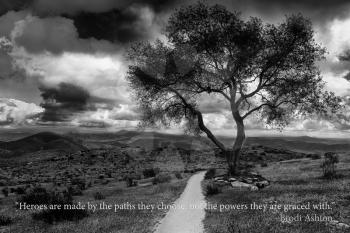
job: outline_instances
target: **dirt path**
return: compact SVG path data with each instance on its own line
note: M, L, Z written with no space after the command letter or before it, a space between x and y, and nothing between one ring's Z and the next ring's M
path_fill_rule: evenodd
M201 182L204 178L205 172L201 172L194 175L190 178L184 191L174 204L177 208L170 209L166 215L161 221L157 228L156 233L203 233L204 231L202 220L203 220L205 216L205 212L204 208L193 208L193 205L198 206L203 206L205 203L205 198L202 192Z

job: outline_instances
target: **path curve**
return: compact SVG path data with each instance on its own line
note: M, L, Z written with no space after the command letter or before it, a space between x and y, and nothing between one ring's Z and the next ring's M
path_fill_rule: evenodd
M203 222L202 222L205 216L205 211L204 207L206 202L202 191L201 182L204 179L205 171L204 172L200 172L194 175L189 179L184 191L174 204L178 208L172 208L167 212L166 216L162 219L155 232L156 233L203 233L204 231ZM193 208L195 207L201 207L199 208Z

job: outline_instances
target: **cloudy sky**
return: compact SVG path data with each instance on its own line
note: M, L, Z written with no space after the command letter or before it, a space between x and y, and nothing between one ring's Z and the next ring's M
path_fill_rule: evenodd
M158 38L164 39L162 32L169 16L175 8L191 2L183 0L63 0L1 0L0 5L0 127L6 128L37 127L73 127L95 129L111 129L132 128L136 126L139 118L136 106L129 94L128 85L124 79L128 65L124 58L125 52L131 43L144 40L153 41ZM327 48L327 59L319 64L323 77L328 89L343 97L350 104L350 30L350 3L346 0L296 0L292 1L282 0L218 0L206 2L224 4L228 9L241 11L244 17L257 16L270 23L281 23L286 15L299 12L312 20L318 43ZM303 134L311 132L318 136L320 131L325 135L348 135L350 130L350 112L345 110L336 120L310 119L302 119L292 122L287 131ZM200 104L209 127L218 132L232 132L235 126L230 114L222 103L215 99L203 97ZM247 128L253 132L270 132L258 119L250 118L247 123Z

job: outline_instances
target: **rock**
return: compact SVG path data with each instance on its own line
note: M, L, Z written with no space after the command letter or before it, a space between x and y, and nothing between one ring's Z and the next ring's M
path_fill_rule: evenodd
M335 225L339 223L339 221L335 220L333 220L328 223L331 225Z
M215 177L214 179L215 181L224 180L224 177L220 176L219 177Z
M233 182L238 180L235 178L229 178L229 182Z
M249 190L253 191L257 190L257 187L254 185L248 184L243 182L237 181L233 181L235 182L231 182L232 189L233 188L239 190Z
M336 226L336 228L341 229L349 229L350 227L350 226L344 223L338 223Z
M269 185L270 184L269 181L265 180L261 181L260 181L253 183L260 189L261 189Z
M243 178L243 180L245 183L252 184L253 182L254 181L250 178Z
M250 187L251 192L252 191L258 191L259 189L257 186L253 185Z

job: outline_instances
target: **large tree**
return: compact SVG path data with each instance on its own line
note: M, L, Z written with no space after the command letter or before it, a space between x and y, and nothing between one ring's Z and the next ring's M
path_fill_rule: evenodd
M316 64L323 56L326 51L315 42L311 23L301 15L294 15L287 17L283 23L276 25L263 23L259 18L242 19L239 13L230 11L219 5L209 6L202 3L198 3L178 9L170 18L166 30L167 42L157 41L153 43L139 43L133 46L129 55L131 62L127 78L138 102L142 113L142 121L144 125L151 126L159 124L168 125L172 122L179 123L186 121L188 129L194 132L203 132L226 156L230 173L236 173L239 157L246 137L244 123L246 118L254 113L270 124L274 124L280 127L286 125L293 116L309 114L331 114L337 109L339 100L334 94L326 91ZM209 95L227 102L236 126L237 133L233 145L226 147L211 131L205 124L198 100L201 95Z

